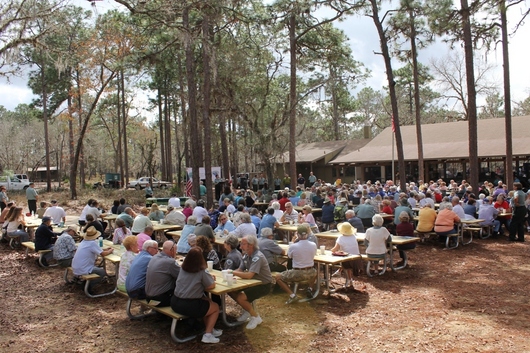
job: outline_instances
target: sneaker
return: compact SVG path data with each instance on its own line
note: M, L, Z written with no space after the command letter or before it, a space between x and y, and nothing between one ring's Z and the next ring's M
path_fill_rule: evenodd
M223 331L222 330L213 328L212 333L211 333L214 337L218 337L222 335Z
M251 317L249 322L246 327L246 328L250 330L255 329L258 325L262 323L262 320L260 316L256 316L258 317Z
M352 285L352 283L348 278L345 283L345 287L350 287L348 286Z
M249 312L245 311L243 311L242 315L237 318L237 321L240 322L244 322L246 321L251 317Z
M294 295L296 296L290 297L289 298L286 302L285 304L291 304L299 301L299 300L298 296Z
M306 290L306 297L309 298L313 298L314 294L312 288L310 287L309 286Z
M214 336L214 335L210 333L207 333L202 336L202 340L200 340L204 343L218 343L220 340Z

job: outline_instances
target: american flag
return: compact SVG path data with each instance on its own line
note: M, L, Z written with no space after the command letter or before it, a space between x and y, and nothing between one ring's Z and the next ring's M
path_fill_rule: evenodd
M189 197L193 196L192 195L192 191L193 183L192 178L190 173L187 173L186 191L186 195Z

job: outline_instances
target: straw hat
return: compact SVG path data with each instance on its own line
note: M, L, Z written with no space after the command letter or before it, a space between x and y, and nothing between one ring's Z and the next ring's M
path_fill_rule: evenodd
M101 232L97 231L95 227L94 226L90 226L83 235L84 239L88 241L97 239L100 235L101 237Z
M342 203L346 203L349 201L345 198L343 197L339 199L339 202Z
M342 222L344 223L339 223L337 226L338 231L343 235L347 236L356 234L356 228L355 228L348 222Z

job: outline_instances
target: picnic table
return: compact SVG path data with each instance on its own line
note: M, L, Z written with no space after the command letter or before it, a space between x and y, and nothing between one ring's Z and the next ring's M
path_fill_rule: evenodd
M290 222L286 223L280 222L279 221L280 225L277 229L282 231L287 232L287 241L289 242L291 239L291 233L293 233L297 231L298 223L293 221L293 222L291 225Z
M242 324L245 322L228 322L227 318L226 307L226 294L232 292L241 291L248 288L262 284L261 280L251 279L243 279L237 278L230 287L223 279L222 272L218 270L213 270L209 272L214 275L216 284L215 288L208 291L209 293L221 296L221 316L224 324L229 327L234 327Z
M184 228L180 225L163 224L153 221L152 221L155 237L155 238L159 243L163 240L162 236L163 236L165 231L170 231L181 230Z

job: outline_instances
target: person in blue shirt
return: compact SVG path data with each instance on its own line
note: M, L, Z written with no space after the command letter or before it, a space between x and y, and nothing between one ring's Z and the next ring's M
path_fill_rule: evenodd
M259 229L258 233L261 238L261 231L265 228L275 229L275 228L279 227L279 223L274 215L275 211L274 208L270 207L267 210L267 212L263 217L258 228Z
M328 228L332 225L334 224L334 211L335 207L332 203L331 205L331 200L328 198L326 198L322 207L322 223L328 227Z
M223 213L222 212L219 216L218 221L218 225L214 230L215 233L219 232L223 232L225 235L232 231L236 228L234 224L229 220L227 215Z
M145 299L146 297L145 289L146 279L147 267L152 257L158 253L158 243L153 240L149 240L143 243L141 252L135 257L130 266L129 272L126 277L125 286L129 297L135 299Z
M259 216L259 210L255 208L251 208L250 211L251 221L254 225L255 226L257 231L258 231L260 227L261 219Z

